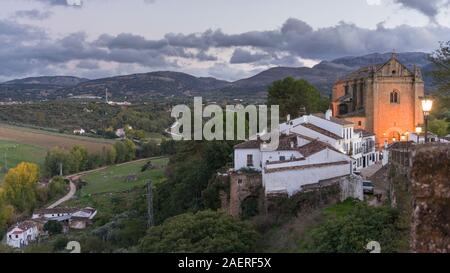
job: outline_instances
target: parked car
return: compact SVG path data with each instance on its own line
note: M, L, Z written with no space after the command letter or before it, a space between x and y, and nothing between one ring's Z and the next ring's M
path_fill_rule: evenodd
M374 187L373 182L369 181L363 181L363 190L364 194L374 194Z

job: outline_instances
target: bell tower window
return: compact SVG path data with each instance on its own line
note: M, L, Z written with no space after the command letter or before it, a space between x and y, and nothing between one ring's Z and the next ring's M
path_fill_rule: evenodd
M400 96L398 91L396 90L394 90L394 91L390 93L390 103L396 103L396 104L400 103Z

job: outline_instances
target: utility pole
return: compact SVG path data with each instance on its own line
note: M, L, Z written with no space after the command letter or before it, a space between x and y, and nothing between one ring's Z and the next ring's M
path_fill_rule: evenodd
M63 164L61 163L59 163L59 169L60 175L62 178L63 174Z
M153 226L154 226L154 221L153 202L153 197L152 182L150 179L149 182L147 184L147 204L148 222L148 226L149 228Z

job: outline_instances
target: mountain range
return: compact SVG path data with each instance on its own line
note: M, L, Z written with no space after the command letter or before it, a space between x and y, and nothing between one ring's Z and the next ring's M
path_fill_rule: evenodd
M63 76L55 76L37 77L13 80L0 84L0 101L27 101L66 98L74 96L95 96L104 97L106 89L110 98L116 100L126 99L130 101L157 98L190 97L196 95L200 95L207 98L244 99L264 100L267 92L267 87L273 82L289 76L299 79L304 79L315 85L323 95L329 95L334 82L341 77L363 66L382 63L387 61L391 57L391 53L374 53L369 55L344 57L329 61L323 61L313 67L277 67L271 68L251 77L231 82L220 80L210 77L197 77L184 73L168 71L162 71L120 76L91 80L82 78ZM433 66L430 62L426 53L419 52L397 53L399 60L410 68L415 64L421 67L425 80L427 90L432 89L431 80L428 75Z

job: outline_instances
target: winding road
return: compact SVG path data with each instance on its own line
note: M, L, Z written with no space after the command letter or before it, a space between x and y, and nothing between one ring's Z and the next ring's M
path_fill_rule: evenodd
M47 209L51 209L56 207L69 200L75 195L76 191L76 186L73 181L75 181L79 179L83 176L90 173L99 171L107 168L112 166L106 166L99 168L74 174L69 175L64 177L64 178L69 180L70 182L70 189L68 193L63 197L58 200L47 207ZM122 164L112 165L113 166L119 166L138 162L143 161L159 158L161 157L153 157L151 158L147 158L121 163Z

